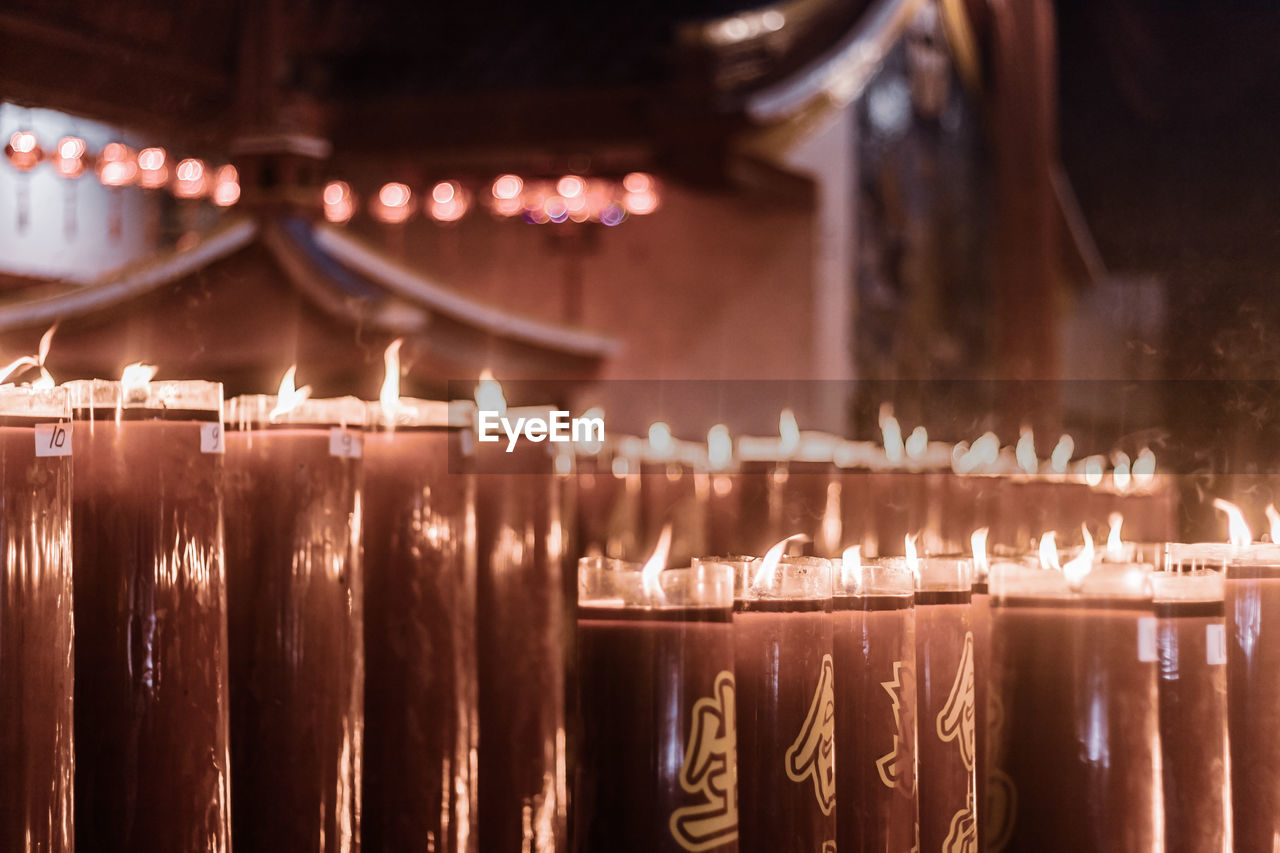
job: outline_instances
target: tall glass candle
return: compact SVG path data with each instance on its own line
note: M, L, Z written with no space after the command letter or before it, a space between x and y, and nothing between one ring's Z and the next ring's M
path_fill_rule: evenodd
M76 809L77 845L81 853L205 853L230 849L230 796L228 758L228 675L222 505L223 446L221 384L200 381L133 383L92 380L67 383L73 409L75 450L73 524L76 652L75 657Z
M1228 711L1234 841L1237 850L1270 850L1280 842L1280 727L1277 723L1277 710L1280 706L1280 644L1276 636L1280 631L1280 547L1254 546L1236 554L1226 568L1225 587Z
M567 663L572 660L576 590L574 573L564 571L566 501L570 500L569 485L572 458L554 453L556 445L523 441L509 454L502 443L476 443L477 622L479 659L479 847L483 851L556 850L566 844L567 776L565 693ZM507 418L550 417L547 407L508 409Z
M355 399L309 400L281 413L275 396L241 396L228 402L225 500L233 787L233 839L241 850L306 850L321 853L349 853L360 849L359 773L362 765L364 670L360 520L361 431L365 418L364 404Z
M1231 851L1230 815L1231 790L1228 773L1226 656L1227 648L1223 602L1223 573L1199 570L1183 571L1175 562L1152 576L1159 656L1158 685L1165 838L1167 849L1177 851Z
M788 558L771 568L755 560L739 568L733 618L738 711L740 848L747 853L817 852L836 841L835 710L835 671L832 634L832 574L830 561L819 558Z
M1157 687L1158 645L1148 566L1140 564L1095 564L1075 592L1059 572L1002 563L991 568L992 650L990 689L988 808L987 849L1017 851L1164 850Z
M73 803L73 588L71 552L71 433L66 390L7 386L0 386L0 546L5 556L0 572L0 850L70 853L74 850Z
M833 616L837 761L837 825L839 850L903 852L912 850L916 840L915 713L915 616L913 606L914 577L904 567L836 562L838 577Z
M596 558L579 561L578 674L583 733L577 760L574 841L576 850L609 853L656 853L660 851L737 851L738 813L732 567L715 563L645 574L639 564Z
M365 581L364 628L366 660L363 822L364 850L433 849L442 853L477 851L478 693L475 623L476 566L474 478L466 471L463 428L469 420L469 407L400 397L392 411L370 403L364 446L363 536Z
M915 571L916 667L918 738L917 745L920 851L948 851L977 846L975 695L975 655L971 616L972 561L958 558L921 558ZM887 565L911 567L905 560L891 560Z

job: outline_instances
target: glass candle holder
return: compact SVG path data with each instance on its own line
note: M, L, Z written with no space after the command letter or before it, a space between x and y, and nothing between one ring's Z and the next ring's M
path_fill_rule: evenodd
M365 850L410 850L427 845L442 853L476 851L478 715L478 686L475 619L476 561L475 479L465 468L465 427L471 422L469 405L401 398L392 410L368 403L364 451L364 494L362 519L365 583L365 752L362 824Z
M820 557L783 558L771 571L764 561L730 563L735 569L734 632L738 706L740 848L747 852L771 853L780 850L819 850L836 840L835 715L835 673L831 616L833 583L831 562Z
M73 807L73 586L71 540L71 440L67 397L64 389L40 389L0 385L0 545L5 556L0 575L0 849L71 853L74 848Z
M730 566L708 563L644 575L641 564L602 558L580 559L578 574L578 679L583 729L576 770L575 847L583 851L737 851L738 845L737 753L733 625L733 572Z
M1161 740L1165 843L1168 850L1231 850L1230 812L1231 788L1228 776L1226 638L1224 614L1224 576L1219 571L1181 571L1175 562L1152 574L1155 613L1157 622L1159 723Z
M976 775L977 736L975 728L975 654L971 610L973 568L970 559L931 556L919 559L915 567L905 558L888 558L882 565L910 571L915 577L916 650L917 774L920 850L958 849L977 844Z
M833 562L837 580L833 606L833 642L836 677L835 687L838 813L838 849L881 851L910 850L915 843L916 817L915 736L916 685L914 652L915 648L914 576L902 566Z
M73 530L75 597L76 826L95 851L161 850L188 853L228 849L231 842L228 743L228 663L222 503L223 479L222 389L219 383L196 381L133 383L90 380L66 383L75 428Z
M566 519L572 517L572 456L558 453L556 444L521 442L509 454L501 443L474 443L479 675L479 724L483 747L479 753L479 846L481 850L553 850L565 844L568 801L566 699L567 667L573 659L573 614L576 603L576 577L563 566L567 542ZM536 417L550 420L548 407L508 408L507 418Z
M1050 851L1163 849L1157 684L1158 648L1148 565L1095 563L1076 592L1059 572L1000 562L991 569L992 649L988 723L987 838L989 849Z
M257 395L233 398L227 405L225 495L228 631L230 670L233 840L236 848L268 850L300 849L337 853L358 849L360 834L359 774L363 761L364 715L363 578L360 547L362 430L365 419L365 405L355 398L307 400L285 412L277 412L277 397Z
M1255 545L1234 553L1226 565L1224 588L1227 648L1228 725L1231 760L1231 782L1234 843L1239 850L1270 849L1280 831L1280 728L1277 724L1277 710L1280 706L1280 645L1273 638L1280 629L1280 547Z

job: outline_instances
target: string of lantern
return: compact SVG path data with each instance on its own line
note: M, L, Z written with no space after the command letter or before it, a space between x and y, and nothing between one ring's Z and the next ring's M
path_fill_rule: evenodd
M657 181L647 173L631 172L619 179L571 174L550 178L502 174L486 182L465 182L455 179L442 180L420 190L398 181L385 182L365 199L365 211L379 223L400 224L421 215L440 223L454 222L478 209L486 209L497 218L518 219L530 224L596 223L615 227L631 215L644 216L658 209L660 202ZM182 158L176 162L162 146L135 149L118 141L106 144L99 153L90 152L84 138L64 135L51 149L42 148L34 132L19 129L10 136L4 152L12 168L27 173L47 162L62 178L77 179L92 173L103 186L114 188L134 186L152 190L167 190L180 199L207 199L220 208L234 206L241 196L238 170L231 164L212 165L199 158ZM361 209L359 196L348 181L330 180L321 192L325 219L338 225L350 221Z

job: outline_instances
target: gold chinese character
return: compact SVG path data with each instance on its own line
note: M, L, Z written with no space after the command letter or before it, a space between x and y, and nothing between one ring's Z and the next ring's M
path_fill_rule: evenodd
M894 722L893 749L877 760L876 765L880 779L887 788L894 788L904 777L904 771L910 772L912 768L904 766L903 743L901 713L901 701L898 691L902 686L900 673L904 663L896 660L893 664L893 676L890 681L882 682L881 686L889 694Z
M948 700L937 716L936 727L939 738L945 742L956 739L965 768L971 771L974 767L975 745L975 679L973 665L973 634L967 631L961 659Z
M823 814L829 815L835 803L834 734L834 669L831 655L824 655L819 682L806 718L795 741L787 751L785 767L788 777L795 782L802 782L811 775L818 802Z
M722 671L716 677L712 696L699 699L693 707L691 729L684 761L679 778L681 786L687 793L701 795L703 802L677 809L671 815L669 826L676 843L689 852L705 851L738 838L736 729L734 696L735 684L732 672Z

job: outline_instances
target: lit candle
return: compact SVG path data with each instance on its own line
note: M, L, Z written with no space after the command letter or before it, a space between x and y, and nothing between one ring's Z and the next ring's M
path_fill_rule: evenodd
M523 441L509 454L501 443L475 443L478 643L479 665L479 817L476 822L481 850L555 849L564 843L567 799L565 688L566 658L572 659L573 612L576 606L575 573L564 571L565 536L563 503L572 459L555 453L559 445ZM551 418L548 406L506 410L507 418Z
M1168 850L1228 851L1232 848L1229 827L1231 792L1228 770L1226 666L1227 648L1223 603L1224 585L1221 572L1195 570L1185 571L1177 562L1152 575L1159 653L1159 716L1163 774L1165 842Z
M98 380L67 383L75 427L73 532L75 595L76 824L80 838L95 851L225 851L231 847L225 589L223 562L221 384L206 382L148 382L153 370L133 365L120 383Z
M733 619L738 712L740 848L748 853L774 853L781 850L819 851L836 842L835 713L835 672L832 643L832 575L830 562L820 558L781 558L785 541L773 547L764 559L742 565L738 574Z
M476 562L472 478L465 472L463 427L470 422L470 406L399 397L398 345L387 353L387 369L379 403L369 403L364 448L363 532L365 588L365 752L362 823L363 850L416 850L426 844L443 853L465 853L475 849L477 802L477 681L475 604Z
M838 815L837 820L839 850L909 851L916 841L915 717L915 623L913 605L914 577L903 567L860 563L856 548L850 548L837 566L837 590L834 599L833 632L836 719Z
M1274 635L1280 628L1280 547L1256 546L1241 549L1227 566L1225 580L1228 712L1234 842L1238 850L1270 849L1280 832L1280 728L1276 724L1276 710L1280 705L1280 646Z
M707 562L692 568L662 571L662 560L642 565L603 558L582 559L579 566L578 663L583 734L578 756L574 806L575 844L579 849L624 852L738 850L738 818L732 567Z
M990 850L1163 850L1163 838L1157 693L1157 640L1147 565L1094 564L1088 541L1084 552L1057 571L1004 563L993 566L989 577L992 599L991 717L988 722L989 769L985 836Z
M241 396L229 401L224 506L226 522L228 635L230 669L233 835L237 849L349 851L359 842L360 805L357 801L362 754L364 671L359 479L364 405L356 399L314 400L290 399L283 384L280 396Z
M905 567L915 575L916 667L918 737L917 748L920 851L957 850L976 845L975 730L975 662L974 639L971 627L972 561L958 558L917 558L908 536L906 560L893 560L886 565Z
M71 853L75 845L72 818L73 776L73 720L71 508L71 440L65 389L0 386L0 486L3 490L0 541L5 557L0 573L0 799L0 849Z
M973 637L974 661L974 729L975 749L974 756L979 850L983 850L986 837L986 780L988 775L986 734L987 720L989 713L988 697L991 639L989 582L989 562L987 548L989 529L983 526L970 534L970 546L973 559L973 580L971 588L970 618Z

